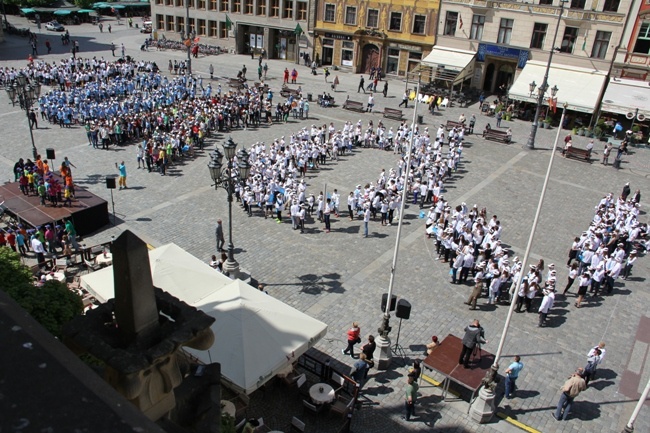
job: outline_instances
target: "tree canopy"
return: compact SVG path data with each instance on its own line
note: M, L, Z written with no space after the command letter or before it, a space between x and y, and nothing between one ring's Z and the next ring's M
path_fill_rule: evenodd
M60 339L62 326L74 317L83 311L83 304L80 297L68 289L67 284L54 280L47 281L41 288L34 286L30 269L20 262L20 256L9 247L0 247L0 288L7 293L36 320L45 328L56 337Z

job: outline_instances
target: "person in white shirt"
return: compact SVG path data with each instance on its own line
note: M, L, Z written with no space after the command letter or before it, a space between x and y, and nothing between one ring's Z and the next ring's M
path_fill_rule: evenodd
M591 276L589 272L585 271L579 279L578 299L574 304L577 308L581 308L581 303L583 300L591 281Z
M551 286L544 290L544 296L542 300L541 304L538 310L539 316L538 327L544 327L546 323L547 316L553 306L555 297L555 288Z
M368 203L364 204L364 213L363 217L364 225L364 233L363 237L366 238L368 237L368 227L370 219L371 214L370 209L370 205L371 204Z
M637 258L637 254L636 250L632 250L629 255L625 262L625 265L623 271L622 270L623 276L623 280L627 280L631 272L631 270Z

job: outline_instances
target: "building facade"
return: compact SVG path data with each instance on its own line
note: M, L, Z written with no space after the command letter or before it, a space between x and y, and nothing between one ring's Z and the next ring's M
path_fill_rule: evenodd
M579 111L594 112L597 99L602 96L606 79L624 30L627 14L635 0L571 0L562 3L558 0L511 1L492 0L444 0L440 7L436 47L424 63L432 67L435 76L450 81L455 85L462 84L477 88L487 93L514 93L513 98L534 102L537 95L530 91L533 80L538 85L542 83L546 64L552 51L553 55L548 82L550 87L557 86L559 100L581 97L580 92L596 95L573 106Z
M226 48L240 54L253 52L257 55L264 51L269 58L295 62L304 54L312 51L313 22L309 21L310 0L153 0L151 4L153 23L156 37L165 37L169 39L183 38L187 27L192 35L200 38L201 42ZM186 27L187 15L186 2L189 2L189 21Z
M350 1L336 0L324 0L317 3L315 14L314 49L313 58L323 66L335 66L357 73L367 73L374 67L381 67L386 76L403 76L419 67L422 60L429 52L435 41L437 16L439 7L439 0L431 0L420 2L413 0L392 1L388 0L354 0Z
M624 34L616 56L612 72L612 76L622 78L650 81L650 2L644 1L638 1L636 7L632 8Z

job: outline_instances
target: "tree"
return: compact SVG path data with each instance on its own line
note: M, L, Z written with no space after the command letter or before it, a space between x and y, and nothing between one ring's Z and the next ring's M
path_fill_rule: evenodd
M20 263L20 256L8 247L0 247L0 288L6 292L23 308L46 329L56 337L60 339L62 326L75 316L83 312L83 304L80 297L68 289L67 285L56 280L47 281L42 287L35 287L32 282L32 276L29 268Z

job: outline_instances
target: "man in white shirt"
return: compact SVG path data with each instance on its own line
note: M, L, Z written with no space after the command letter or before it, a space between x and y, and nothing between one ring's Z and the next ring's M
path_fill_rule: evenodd
M43 245L36 235L33 235L31 239L31 247L33 252L36 253L37 257L37 261L39 266L43 266L45 261L45 250Z
M555 293L555 289L551 286L544 290L544 296L541 304L538 310L539 318L538 327L544 327L545 325L547 316L554 303Z

